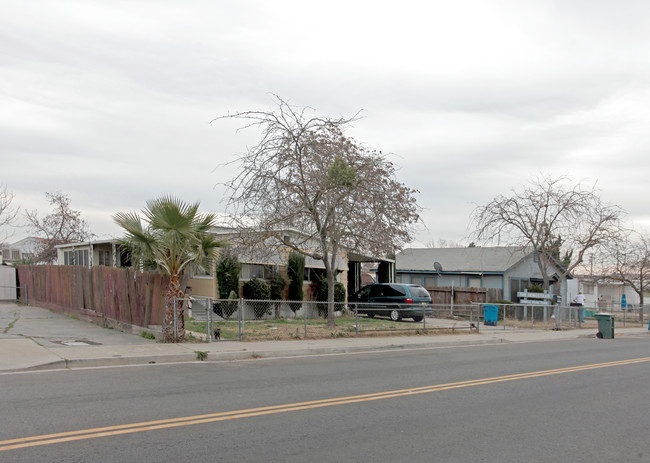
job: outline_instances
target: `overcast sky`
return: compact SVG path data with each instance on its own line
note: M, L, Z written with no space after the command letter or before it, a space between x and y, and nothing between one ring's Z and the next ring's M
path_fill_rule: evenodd
M622 206L635 227L650 229L649 185L650 121L650 3L646 0L534 0L328 1L185 1L0 0L0 155L3 167L0 182L15 194L15 203L44 215L49 211L44 192L62 191L70 196L73 208L80 210L99 239L121 234L110 218L117 211L142 210L147 200L169 193L188 201L200 201L203 210L223 211L223 190L217 185L230 179L237 171L221 166L258 139L256 130L237 131L237 121L210 122L213 118L237 111L273 109L273 93L295 105L313 107L319 115L350 116L362 109L362 117L347 133L366 146L392 154L400 181L417 190L424 224L414 245L442 239L466 244L471 231L469 216L474 207L527 182L540 173L564 176L599 187L604 201ZM16 240L28 233L19 229Z

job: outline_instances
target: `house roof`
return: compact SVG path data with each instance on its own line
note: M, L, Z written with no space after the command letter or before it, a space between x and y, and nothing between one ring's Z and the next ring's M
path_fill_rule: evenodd
M106 239L104 240L97 240L81 242L76 242L57 245L54 247L58 249L71 248L76 248L93 245L94 246L104 244L116 244L118 240L114 239Z
M504 272L532 253L530 250L519 247L468 247L466 248L410 248L402 251L396 255L396 270L401 271L438 271L434 266L435 261L440 264L443 273L453 273L464 272L469 273Z
M22 251L28 251L32 250L36 245L45 243L48 241L44 238L38 237L34 237L30 236L22 239L12 244L8 245L5 243L3 246L4 249L10 248L13 249L19 249Z
M395 261L385 257L376 256L357 252L341 244L340 250L346 253L348 261L361 262L386 262L391 263ZM211 228L212 233L218 236L229 238L235 238L235 241L241 241L241 238L237 239L238 235L243 231L256 233L258 231L253 228L245 230L227 226L220 225ZM298 230L290 228L279 228L272 231L276 234L286 234L290 236L297 236L301 239L306 239L311 240L314 248L317 248L317 243L313 238L309 238L306 234ZM345 264L337 257L337 267L342 268L348 268ZM314 261L313 265L308 266L321 268L325 266L319 261Z

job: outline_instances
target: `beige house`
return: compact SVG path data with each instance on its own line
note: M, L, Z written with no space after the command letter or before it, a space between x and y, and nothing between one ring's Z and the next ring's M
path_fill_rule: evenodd
M238 257L241 264L240 283L240 292L243 285L252 278L269 279L273 271L277 271L286 276L288 257L292 249L276 241L268 240L263 247L252 248L245 245L240 236L234 229L225 227L215 227L212 232L220 240L228 242ZM74 243L57 246L57 261L58 265L106 266L121 267L130 266L128 253L117 244L116 240L103 240L83 243ZM394 264L393 260L360 255L342 250L336 258L337 281L342 282L349 294L356 291L362 287L362 277L361 266L362 262L378 262L380 266L388 266L388 274L393 275ZM191 290L191 295L219 299L218 282L215 275L216 262L210 269L203 269L191 272L187 285ZM306 256L303 286L305 300L312 300L318 274L325 271L323 262ZM291 230L285 230L285 239L297 241L302 238L299 232Z
M286 276L288 266L287 261L292 248L271 239L265 241L264 246L252 248L245 245L239 235L234 229L225 227L214 227L213 232L218 238L230 243L241 264L240 283L240 293L244 284L252 278L269 279L273 272L277 271ZM361 263L366 262L377 262L381 265L388 265L393 275L394 260L366 256L342 250L336 258L337 281L343 284L348 293L356 292L362 287L362 274ZM192 295L219 298L218 284L215 274L216 262L212 269L193 273L188 283L191 288ZM313 300L318 274L325 272L324 262L306 256L303 286L304 300ZM282 230L285 241L300 241L304 236L295 230Z

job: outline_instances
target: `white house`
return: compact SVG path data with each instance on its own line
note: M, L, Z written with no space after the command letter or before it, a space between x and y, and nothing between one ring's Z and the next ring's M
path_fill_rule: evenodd
M31 263L34 258L38 253L40 248L43 244L44 239L36 237L27 237L9 245L2 245L2 262L6 264Z
M593 274L588 272L574 274L575 279L570 284L568 290L568 296L570 301L580 290L585 297L585 306L592 307L597 307L605 309L612 308L620 308L624 298L627 307L638 306L640 303L640 299L637 293L632 287L625 283L605 278L600 278Z

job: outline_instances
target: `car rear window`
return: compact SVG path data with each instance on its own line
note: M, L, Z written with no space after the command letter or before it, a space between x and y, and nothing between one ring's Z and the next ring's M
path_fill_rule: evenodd
M394 285L387 285L383 287L384 289L384 295L387 296L405 296L406 292L404 288L400 286Z
M430 295L428 291L423 287L419 286L411 286L413 287L409 287L412 297L430 297Z

